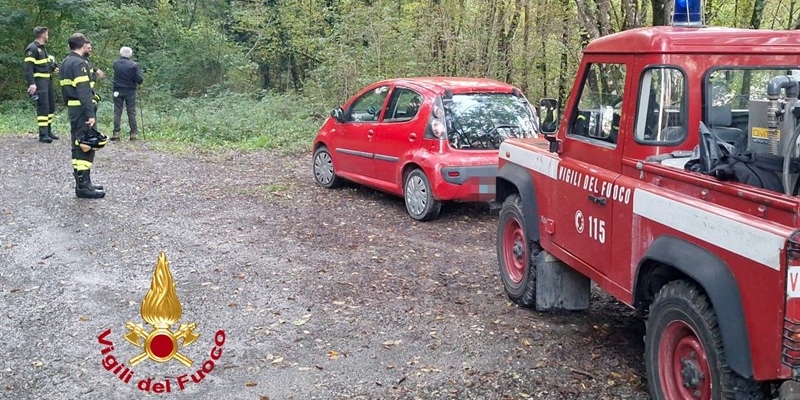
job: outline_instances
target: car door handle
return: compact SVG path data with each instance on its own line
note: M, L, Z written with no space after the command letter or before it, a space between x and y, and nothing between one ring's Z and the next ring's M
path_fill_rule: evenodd
M374 136L374 131L372 130L368 130L367 132L367 136L371 138L372 137Z
M415 141L417 137L416 133L412 133L414 132L410 133L409 137L409 141L411 142Z
M595 203L602 205L606 205L607 199L606 197L596 196L589 194L588 196L589 200Z

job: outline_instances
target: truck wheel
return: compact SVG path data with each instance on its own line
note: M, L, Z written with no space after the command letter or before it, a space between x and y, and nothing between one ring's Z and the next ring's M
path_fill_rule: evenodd
M683 400L740 399L766 399L761 386L753 380L742 378L728 367L716 316L707 296L691 282L680 280L668 283L657 294L650 308L650 314L646 324L645 357L649 390L653 400Z
M441 209L441 202L435 199L429 181L424 172L419 169L415 169L406 175L404 187L404 197L407 210L411 217L420 221L429 221L437 218Z
M320 146L315 150L313 161L313 171L315 180L319 185L329 189L337 187L341 185L341 179L336 175L331 154L325 146Z
M500 210L497 235L497 249L499 270L506 294L515 303L524 307L531 307L535 306L536 280L536 270L533 260L534 255L541 250L536 242L530 242L526 236L525 221L523 215L520 196L515 194L509 196L504 202Z

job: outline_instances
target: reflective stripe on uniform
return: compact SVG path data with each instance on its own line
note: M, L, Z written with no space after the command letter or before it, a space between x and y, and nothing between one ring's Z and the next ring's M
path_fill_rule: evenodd
M78 83L85 82L90 82L89 76L85 75L84 76L80 76L75 78L76 79L64 79L60 80L60 85L63 86L71 86L76 87Z
M81 106L81 101L79 100L68 100L67 102L67 106ZM94 100L92 100L93 105L98 103Z
M52 124L52 122L54 118L54 114L48 114L47 119L48 117L48 123L51 124Z
M49 62L49 60L45 58L46 59L38 59L38 60L32 57L25 57L24 60L24 62L30 62L34 64L44 64Z
M34 78L50 78L51 76L51 74L49 73L35 73L33 74Z
M85 171L90 169L92 165L92 162L84 160L74 159L72 159L72 165L75 170L80 171ZM77 140L76 142L76 146L78 144Z
M48 118L48 116L37 116L37 125L40 127L45 127L49 125Z

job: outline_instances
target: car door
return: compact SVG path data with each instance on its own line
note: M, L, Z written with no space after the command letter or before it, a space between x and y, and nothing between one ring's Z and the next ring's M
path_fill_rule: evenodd
M620 175L621 165L622 144L617 142L621 123L624 119L625 106L622 101L626 82L626 65L616 58L614 62L596 61L585 66L580 95L574 105L567 123L562 155L557 174L555 197L561 205L556 208L556 226L553 242L606 277L611 273L612 233L614 226L612 207L614 201L619 195L619 188L615 189L615 183ZM600 85L601 80L607 81Z
M372 139L380 124L380 120L382 116L386 99L390 89L390 85L384 84L367 89L355 98L345 112L344 119L341 128L331 133L334 137L335 159L337 172L369 178L375 178L374 153L372 143Z
M424 96L419 92L407 87L395 86L387 104L385 117L382 122L377 128L373 140L374 158L376 176L378 180L400 186L400 170L407 155L415 149L420 147L424 133L425 125L427 121L422 114Z

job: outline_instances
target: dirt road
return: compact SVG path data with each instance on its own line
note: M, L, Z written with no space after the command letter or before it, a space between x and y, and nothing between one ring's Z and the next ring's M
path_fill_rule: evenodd
M28 137L4 137L0 150L0 292L3 317L0 399L122 399L166 397L244 399L646 399L643 378L643 322L633 312L596 290L589 311L555 316L521 309L508 302L496 273L495 238L496 215L482 205L446 206L440 219L426 224L408 218L402 200L353 185L333 191L314 186L310 171L310 154L291 155L183 152L179 154L159 151L146 142L114 142L98 153L92 179L107 188L104 200L75 199L68 147L64 140L45 146ZM183 311L177 324L197 323L198 340L177 350L193 363L187 368L175 358L160 364L146 358L131 368L130 360L144 351L125 340L126 322L143 323L139 308L150 286L158 254L165 250Z

